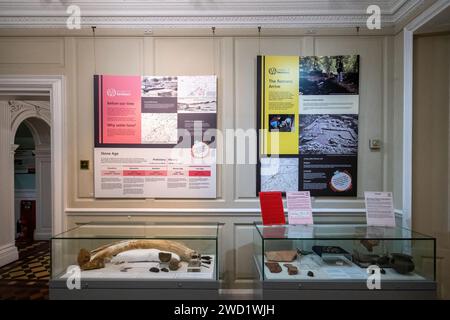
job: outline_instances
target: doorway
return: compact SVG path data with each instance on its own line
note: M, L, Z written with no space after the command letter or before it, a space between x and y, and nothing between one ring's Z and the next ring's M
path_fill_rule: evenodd
M50 239L52 232L52 214L51 202L52 204L51 185L51 133L49 124L44 120L37 117L32 117L24 120L18 127L15 133L14 144L14 194L15 231L16 239L29 242L35 240L46 240ZM38 102L31 102L23 101L22 103L36 104Z
M25 121L33 133L33 138L41 141L40 148L36 151L41 151L43 155L50 154L51 163L44 169L50 171L51 182L42 189L47 191L51 194L50 206L52 216L50 234L60 234L65 228L65 181L64 177L66 158L64 139L65 139L64 115L65 105L65 85L64 76L26 75L0 75L0 178L0 203L2 210L0 210L0 266L8 264L18 259L18 250L15 244L15 235L16 225L14 207L14 157L17 147L14 142L18 127ZM35 97L45 97L44 101ZM44 123L48 126L45 130ZM46 150L45 146L50 146ZM36 180L40 179L36 175Z

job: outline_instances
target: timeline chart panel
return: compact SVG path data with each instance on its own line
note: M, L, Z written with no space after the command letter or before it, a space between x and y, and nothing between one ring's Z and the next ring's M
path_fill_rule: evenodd
M207 154L203 154L201 158L196 158L193 154L191 149L149 149L95 148L95 196L101 198L216 198L216 150L211 148Z

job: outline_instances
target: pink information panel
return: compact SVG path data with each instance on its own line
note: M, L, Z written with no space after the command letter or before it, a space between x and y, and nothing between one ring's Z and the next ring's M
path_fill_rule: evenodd
M95 176L95 197L100 198L216 198L216 141L215 137L217 125L217 77L204 75L198 76L130 76L94 75L95 132L95 148L94 152Z
M99 135L98 140L100 144L141 144L141 91L140 87L141 81L141 76L99 76L96 78L99 97L99 114L98 121Z

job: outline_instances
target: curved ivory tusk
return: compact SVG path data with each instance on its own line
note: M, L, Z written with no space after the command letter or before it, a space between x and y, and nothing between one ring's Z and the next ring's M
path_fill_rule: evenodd
M120 242L107 246L102 246L90 252L85 249L81 249L78 256L78 263L83 270L97 269L104 267L105 260L110 259L114 256L122 252L134 249L157 249L163 251L175 253L180 256L180 259L188 262L193 256L198 255L197 252L187 247L179 242L168 240L162 240L146 239L144 240L129 240Z

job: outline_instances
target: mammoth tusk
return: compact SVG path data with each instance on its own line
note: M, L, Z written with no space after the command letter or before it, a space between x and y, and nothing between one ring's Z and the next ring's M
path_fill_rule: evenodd
M80 250L77 261L81 269L87 270L103 268L105 264L105 261L122 252L135 249L157 249L163 251L176 253L182 261L189 262L193 256L198 256L198 253L179 242L168 240L162 240L146 239L144 240L131 240L123 241L107 246L103 246L99 248L95 249L90 252L84 248Z

